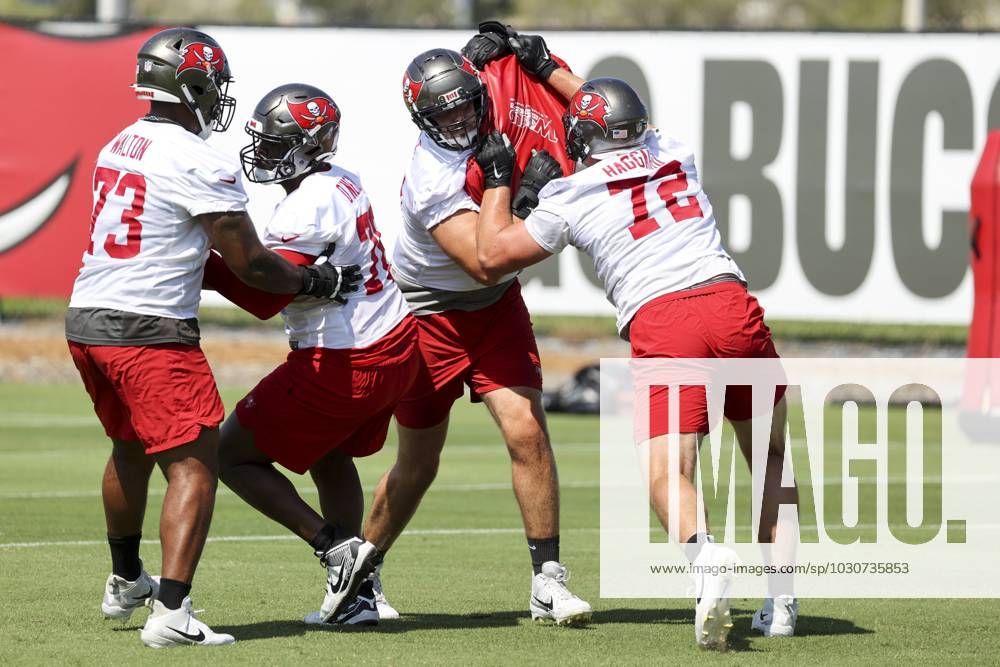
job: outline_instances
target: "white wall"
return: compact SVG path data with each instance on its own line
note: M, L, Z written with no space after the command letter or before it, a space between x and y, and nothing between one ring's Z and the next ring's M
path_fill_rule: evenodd
M941 235L941 210L967 210L969 183L985 138L988 108L997 79L1000 37L972 35L870 35L751 33L556 32L546 36L550 46L584 77L601 58L620 54L638 63L651 89L653 119L663 131L680 136L702 153L705 61L725 59L766 61L777 71L782 85L784 119L779 153L765 171L780 191L784 225L780 274L770 287L756 290L770 317L833 320L967 323L971 312L971 273L951 293L939 298L925 298L912 293L902 282L893 260L890 234L889 179L893 121L899 87L914 65L934 57L955 62L969 79L973 113L973 149L942 151L943 125L934 113L926 120L922 206L924 240L933 249ZM230 89L239 101L232 130L211 140L233 155L248 141L241 128L260 96L276 85L296 80L313 84L332 94L344 113L338 160L361 174L374 206L377 222L390 248L399 224L398 191L417 134L401 101L400 84L408 60L423 50L439 46L459 49L469 32L329 29L205 27L225 48L237 80ZM831 297L810 285L797 258L795 212L800 64L805 60L829 61L829 124L826 196L828 242L835 248L843 235L848 62L878 62L877 159L875 169L875 249L866 281L847 296ZM530 309L542 313L612 313L601 290L589 283L574 258L564 255L559 263L560 287L529 285L525 292ZM750 210L735 197L728 241L733 250L745 250L752 233ZM752 150L752 115L737 103L733 111L733 153ZM280 187L249 185L252 215L260 224L281 195ZM707 192L712 199L712 173L706 174Z

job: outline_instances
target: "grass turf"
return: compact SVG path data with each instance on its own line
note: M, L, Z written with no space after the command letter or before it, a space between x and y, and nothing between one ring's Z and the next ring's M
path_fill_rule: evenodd
M598 597L598 458L596 417L550 417L562 484L563 557L575 573L571 587L595 606L594 624L584 630L534 626L526 613L530 570L518 512L509 485L509 465L504 447L484 409L462 402L456 410L439 477L406 533L392 550L383 577L389 598L404 616L365 632L310 629L299 620L320 603L323 574L306 546L226 492L220 492L211 535L195 582L194 601L206 623L237 636L238 645L216 649L183 649L169 653L178 663L261 664L326 661L391 664L434 663L645 663L684 660L815 663L938 662L982 659L1000 648L994 620L1000 604L986 600L805 600L796 639L761 639L749 631L756 600L733 600L735 626L728 655L707 654L693 646L693 607L689 600L617 600ZM0 547L0 664L54 663L85 664L162 660L162 654L141 647L137 632L146 615L140 610L126 626L101 619L99 601L109 564L103 537L99 481L108 446L81 386L0 385L0 544L80 541L84 544ZM381 454L358 461L362 480L368 490L394 458L392 442ZM155 537L163 480L154 475L145 535ZM153 543L142 548L149 571L158 571L159 549ZM306 478L297 480L307 499L316 499ZM229 407L242 394L237 390L223 392Z

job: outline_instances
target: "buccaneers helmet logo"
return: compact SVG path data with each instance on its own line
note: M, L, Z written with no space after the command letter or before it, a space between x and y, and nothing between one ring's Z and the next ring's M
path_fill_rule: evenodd
M300 103L287 101L288 109L292 117L301 128L308 131L312 131L327 123L337 122L339 118L337 107L331 100L317 96Z
M608 112L608 103L606 99L598 93L581 91L576 92L572 101L572 114L580 121L592 121L598 125L607 133L608 128L606 121L606 116Z
M225 57L221 48L215 47L202 43L192 43L185 47L182 52L183 60L176 70L177 77L183 72L190 69L199 69L208 74L214 71L221 74L225 66Z
M407 104L412 107L420 93L423 83L414 81L410 77L408 73L404 75L403 84L403 92L404 98Z
M472 62L463 56L462 59L461 69L479 78L479 71L475 67Z

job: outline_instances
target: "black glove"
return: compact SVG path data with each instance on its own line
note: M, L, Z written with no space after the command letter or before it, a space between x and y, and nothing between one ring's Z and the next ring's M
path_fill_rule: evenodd
M484 179L484 189L509 186L513 171L515 160L515 153L506 135L494 130L481 142L475 153L475 160L483 171Z
M342 304L346 304L347 300L344 295L358 291L362 277L360 265L338 266L326 263L303 266L303 286L298 294L330 299Z
M477 69L482 70L488 62L511 53L510 47L506 39L496 33L478 34L472 37L460 51Z
M562 167L555 158L544 149L533 153L524 170L517 192L512 201L511 207L514 214L524 220L539 203L538 193L551 180L563 177Z
M558 64L552 59L544 39L539 35L519 35L508 40L513 51L523 69L534 74L543 80L547 79L554 70L558 68Z
M509 26L505 26L497 21L486 21L479 24L479 34L473 36L461 51L463 55L471 61L477 69L482 70L489 61L505 56L512 53L508 39L518 36L516 32Z

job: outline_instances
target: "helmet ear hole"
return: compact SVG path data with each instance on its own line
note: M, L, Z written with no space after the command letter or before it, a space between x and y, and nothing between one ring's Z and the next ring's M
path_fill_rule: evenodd
M201 86L197 85L193 85L192 88L196 94L200 96L205 94L205 89Z

